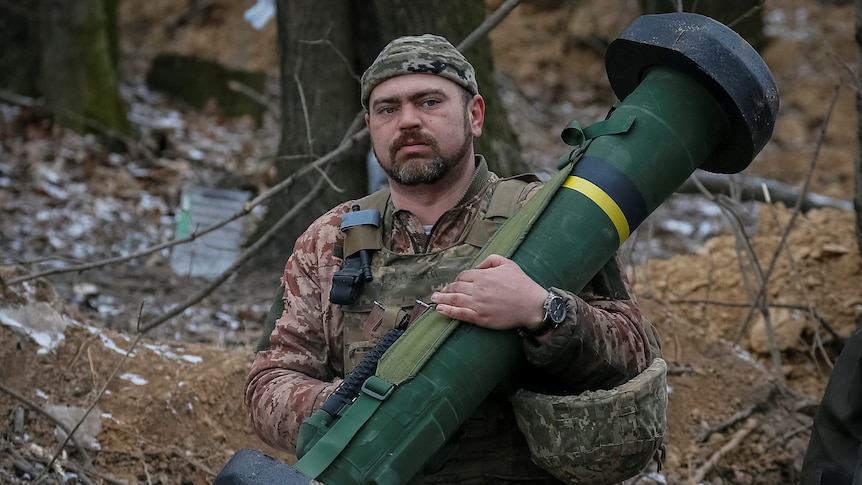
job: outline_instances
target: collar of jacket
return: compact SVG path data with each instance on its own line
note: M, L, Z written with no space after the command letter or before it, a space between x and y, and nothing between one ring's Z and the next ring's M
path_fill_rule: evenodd
M487 163L483 156L477 154L475 157L476 168L472 178L470 184L456 205L456 206L461 205L470 200L483 190L485 189L491 177L491 173L488 168Z

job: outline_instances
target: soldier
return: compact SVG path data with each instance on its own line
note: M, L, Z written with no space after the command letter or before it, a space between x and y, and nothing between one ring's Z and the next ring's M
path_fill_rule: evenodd
M246 382L245 401L255 431L268 445L294 453L300 424L325 402L344 377L388 329L410 323L416 301L432 304L445 316L495 330L517 329L523 340L525 365L486 399L460 433L457 449L441 467L427 467L422 483L494 484L561 483L557 477L532 462L526 436L519 430L509 397L515 388L529 385L535 390L560 393L610 389L634 378L649 366L656 348L653 329L640 313L632 289L614 257L580 294L536 284L514 261L494 254L473 269L465 269L494 231L541 188L534 176L502 179L490 171L483 156L474 153L473 138L482 135L485 107L471 64L443 37L428 35L398 38L385 47L361 78L361 101L375 154L390 186L360 200L342 203L318 218L298 239L283 272L283 309L259 349ZM380 211L380 248L373 248L370 263L373 279L359 288L357 298L341 305L331 301L331 295L343 293L337 273L345 263L345 233L339 229L343 216L356 206Z

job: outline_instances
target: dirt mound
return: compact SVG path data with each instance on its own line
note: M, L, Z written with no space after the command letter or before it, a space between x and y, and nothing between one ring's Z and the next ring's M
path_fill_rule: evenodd
M0 482L18 483L6 474L28 460L45 461L65 436L57 425L32 408L38 408L57 418L55 406L62 405L82 412L95 404L90 413L95 419L80 442L88 457L77 456L70 463L64 455L57 463L58 468L80 472L81 462L91 458L94 468L129 483L209 483L236 449L251 447L266 449L253 435L241 404L243 382L252 356L251 348L220 348L216 346L141 337L107 329L52 296L49 284L42 282L43 292L28 292L25 284L6 288L0 304L0 366L3 370L2 386L18 395L22 400L5 394L0 397L0 415L11 418L20 414L16 426L4 430L0 445L5 451L0 459ZM36 471L21 475L35 479ZM63 423L71 430L77 421Z

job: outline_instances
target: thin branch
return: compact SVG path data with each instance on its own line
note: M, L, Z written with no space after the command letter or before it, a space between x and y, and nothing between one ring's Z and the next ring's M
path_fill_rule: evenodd
M229 223L246 215L250 212L252 207L247 204L241 211L223 220L217 222L201 230L195 230L190 236L183 238L170 240L144 249L129 255L105 259L93 262L76 265L63 268L58 268L30 274L11 279L7 284L16 284L50 275L74 272L81 272L105 266L124 262L140 258L174 246L194 241L196 239L216 230ZM288 178L292 182L294 177Z
M699 484L703 482L707 474L712 470L722 457L737 447L757 426L758 422L754 419L750 419L745 423L744 427L735 433L731 440L710 456L710 458L699 468L691 479L691 484Z
M131 254L63 268L56 268L13 278L5 283L10 285L24 282L51 275L85 271L105 266L124 262L144 257L167 248L194 241L194 240L218 229L235 220L243 217L250 213L253 208L260 205L280 191L292 185L299 178L311 171L317 170L339 158L355 143L362 139L366 134L363 130L349 138L340 146L312 163L302 167L293 174L245 204L242 210L203 229L194 231L191 235L185 238L175 239L149 247Z
M0 383L0 391L23 404L32 410L48 419L64 432L67 436L72 436L72 432L67 425L22 395L19 394L2 383ZM84 460L87 465L91 464L92 460L81 442L76 437L74 444L77 450Z
M716 196L710 193L701 184L696 177L692 179L695 184L720 207L733 228L735 247L741 277L751 300L751 308L757 308L763 317L769 350L773 363L773 372L780 383L784 382L783 368L781 354L778 348L770 313L768 296L765 292L756 294L748 282L745 261L748 261L758 282L758 288L765 288L768 282L763 273L762 267L749 239L746 235L741 221L726 196Z
M500 23L522 0L506 0L503 4L490 15L472 32L455 47L460 51L463 52L471 47L483 36L484 36Z
M56 460L72 436L80 427L101 399L106 391L108 386L112 381L116 374L130 356L143 335L140 329L141 314L143 309L144 301L140 306L137 321L138 331L130 346L126 352L105 381L102 387L75 426L67 436L45 469L46 470L50 468Z
M306 140L308 147L308 152L311 154L315 154L313 136L308 107L305 94L302 83L298 75L294 74L294 80L297 86L297 90L299 97L306 129ZM342 193L346 190L338 186L335 183L329 176L327 171L322 168L317 168L318 172L336 192Z
M730 28L733 28L735 25L759 11L763 9L764 3L762 0L760 4L750 8L750 9L731 22L726 25Z
M275 109L276 105L267 98L264 93L259 92L247 84L234 80L230 80L228 83L228 88L232 91L237 92L245 96L254 101L268 111L278 116L278 113L272 111Z
M167 313L144 325L141 331L145 333L167 321L202 300L222 284L241 266L272 241L283 227L307 206L318 194L324 186L324 179L319 179L310 191L256 241L238 256L232 265L225 270L207 286L189 297L182 303L174 307ZM359 137L355 137L350 139L355 141Z
M727 419L715 426L711 427L703 432L702 435L695 440L696 443L704 443L714 434L723 432L741 421L750 417L757 409L759 405L757 404L752 404L746 408L735 413Z
M335 46L329 39L329 35L333 24L330 23L325 34L321 39L315 40L299 40L298 42L302 44L313 45L323 44L328 46L341 60L349 73L354 79L358 81L360 80L360 76L355 73L351 64L341 50L335 47Z
M808 310L811 325L814 335L813 341L814 347L811 352L812 357L816 357L816 351L820 350L830 370L833 366L832 361L823 347L820 337L819 327L814 323L819 321L812 305L809 292L803 280L788 242L784 249L788 259L789 264L804 300L805 306ZM780 227L780 222L774 206L769 204L772 221L776 228ZM771 195L766 187L763 188L765 198L769 199Z
M5 89L0 89L0 99L20 106L33 107L45 107L45 100L41 98L34 98L21 95Z
M834 90L833 95L822 124L819 137L809 165L809 169L802 187L802 193L804 194L808 192L820 151L825 140L826 129L834 111L842 85L837 83ZM785 244L800 212L802 198L800 198L797 203L794 209L782 235L775 253L765 273L767 282L776 266L779 252ZM743 323L738 329L734 339L734 343L738 344L743 335L748 332L754 308L753 306ZM758 300L764 297L766 293L766 287L765 285L760 288L758 296Z

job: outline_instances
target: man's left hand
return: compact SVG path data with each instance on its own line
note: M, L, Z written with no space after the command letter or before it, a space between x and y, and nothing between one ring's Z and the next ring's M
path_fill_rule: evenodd
M500 330L518 327L536 328L541 324L544 313L543 304L549 291L531 279L514 261L499 255L490 255L475 268L461 272L454 281L433 294L431 298L432 302L437 304L436 310L443 315L487 328Z

